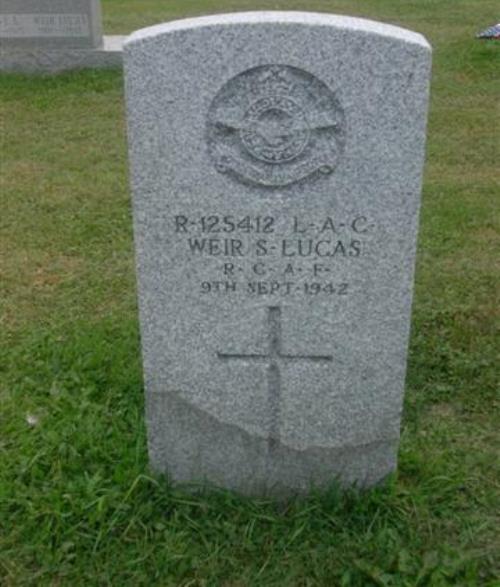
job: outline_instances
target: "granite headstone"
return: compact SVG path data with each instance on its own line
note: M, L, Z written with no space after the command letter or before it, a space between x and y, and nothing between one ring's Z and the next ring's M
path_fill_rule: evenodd
M103 37L102 33L101 10L100 0L0 0L0 71L37 72L52 72L81 67L104 67L121 65L122 46L124 37L119 36Z
M173 22L138 31L127 40L124 48L136 251L150 459L154 468L180 482L205 482L256 495L288 495L337 482L370 487L396 468L408 343L426 123L431 54L429 45L420 34L376 22L319 13L254 12L206 17Z

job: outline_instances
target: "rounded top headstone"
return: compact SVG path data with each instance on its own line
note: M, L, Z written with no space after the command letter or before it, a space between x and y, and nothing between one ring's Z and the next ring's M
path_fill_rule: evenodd
M391 37L409 43L417 44L431 51L431 46L421 34L404 28L368 19L323 13L296 11L253 11L247 12L221 14L176 20L140 29L131 34L125 42L125 47L134 43L147 41L160 35L206 27L211 27L231 25L271 24L325 26L371 34Z

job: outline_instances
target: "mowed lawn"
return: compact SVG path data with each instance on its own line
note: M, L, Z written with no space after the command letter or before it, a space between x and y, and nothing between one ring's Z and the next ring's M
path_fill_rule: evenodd
M498 21L497 0L314 0L308 1L102 0L106 32L123 33L164 20L203 13L255 9L305 9L357 15L397 24L422 32L435 48L425 181L405 407L398 474L372 492L340 494L335 490L284 503L246 499L221 491L195 496L151 475L147 464L124 119L121 71L72 73L51 77L0 75L0 128L1 164L0 201L0 585L155 585L196 587L299 586L500 586L500 426L499 385L500 261L499 116L500 42L474 40L475 32Z

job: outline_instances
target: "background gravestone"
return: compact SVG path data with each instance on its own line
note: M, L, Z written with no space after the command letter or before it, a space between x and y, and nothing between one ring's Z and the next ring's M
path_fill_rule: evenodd
M371 485L395 470L404 384L425 135L430 65L430 45L416 33L374 22L324 14L260 12L183 20L135 32L124 45L136 247L150 457L155 470L168 472L175 481L206 481L252 494L305 492L311 485L324 486L336 478L343 484Z
M121 53L124 36L103 37L102 32L100 0L0 0L0 71L41 72L52 72L79 67L96 67L119 66L121 62Z

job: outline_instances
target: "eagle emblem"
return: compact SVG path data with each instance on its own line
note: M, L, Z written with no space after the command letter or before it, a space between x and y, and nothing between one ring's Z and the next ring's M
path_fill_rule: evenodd
M272 187L286 186L317 173L328 174L333 172L343 151L345 140L345 124L344 113L337 98L327 85L306 71L286 65L264 65L245 71L228 81L215 96L208 113L207 132L209 152L218 171L230 174L241 181Z

